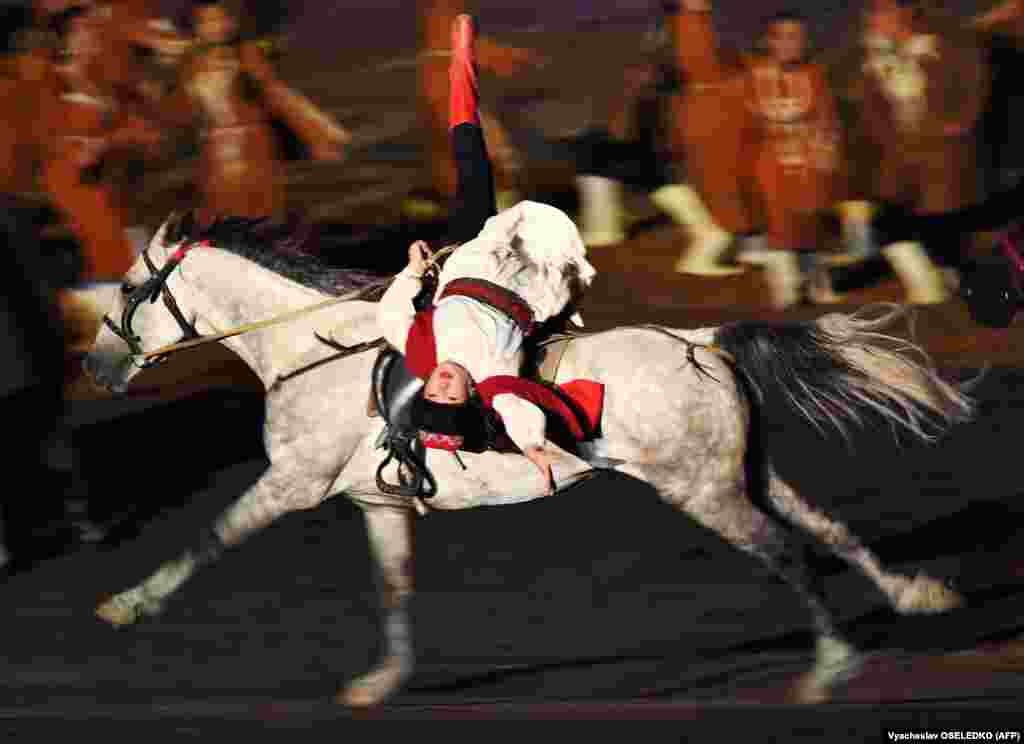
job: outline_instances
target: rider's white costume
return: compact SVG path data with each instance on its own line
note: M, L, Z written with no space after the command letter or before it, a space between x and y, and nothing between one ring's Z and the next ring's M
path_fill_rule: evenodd
M442 296L449 283L457 279L481 279L514 293L529 307L537 324L561 313L580 291L590 284L596 272L586 258L586 250L574 222L558 208L526 200L488 220L478 236L455 250L441 271L433 316L433 331L437 362L452 361L464 367L476 382L498 375L519 376L524 359L524 331L508 314L467 296ZM410 332L417 316L412 302L423 284L408 268L401 272L380 300L378 314L382 334L391 345L409 355ZM544 443L545 417L540 408L519 397L505 393L494 398L494 408L502 417L508 435L520 449Z

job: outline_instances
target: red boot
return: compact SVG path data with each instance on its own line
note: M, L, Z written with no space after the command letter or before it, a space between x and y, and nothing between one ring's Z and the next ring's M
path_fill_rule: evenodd
M475 53L475 26L471 17L466 14L459 14L453 23L452 36L452 55L449 72L450 100L449 129L453 129L459 125L465 123L480 125L478 109L478 92Z

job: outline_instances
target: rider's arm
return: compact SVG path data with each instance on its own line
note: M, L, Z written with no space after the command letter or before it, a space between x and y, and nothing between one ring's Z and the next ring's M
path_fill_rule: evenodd
M534 404L514 394L502 394L494 397L492 403L494 409L501 417L505 430L509 437L518 448L525 453L531 448L542 447L545 443L545 436L546 428L544 412Z
M422 286L422 277L411 267L407 267L397 275L378 303L378 321L381 333L389 344L404 353L408 334L415 316L415 309L412 302Z
M265 51L254 42L243 42L239 49L240 60L244 70L260 85L262 96L274 115L282 119L311 150L316 160L333 160L342 158L344 147L351 143L351 134L310 99L293 89L278 76Z

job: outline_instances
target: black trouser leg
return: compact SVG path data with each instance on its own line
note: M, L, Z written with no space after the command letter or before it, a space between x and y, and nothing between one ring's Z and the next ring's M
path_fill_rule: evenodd
M476 237L490 217L497 214L493 174L482 130L477 124L465 123L456 126L450 133L457 174L457 188L454 209L450 218L445 243L449 245L466 242ZM422 288L413 300L413 305L417 312L424 311L432 305L437 286L436 274L428 274L424 279Z
M495 188L492 168L482 130L477 124L463 123L451 130L451 142L457 173L457 187L454 211L450 220L448 238L449 243L465 242L477 236L488 218L496 214Z

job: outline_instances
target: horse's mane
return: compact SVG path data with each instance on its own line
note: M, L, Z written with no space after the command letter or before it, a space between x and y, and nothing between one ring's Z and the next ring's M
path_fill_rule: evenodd
M278 223L266 218L220 217L203 225L192 210L170 216L166 223L165 242L173 244L183 240L208 241L218 248L239 256L304 286L335 296L383 283L386 277L365 271L333 267L312 252L314 231L301 222Z

